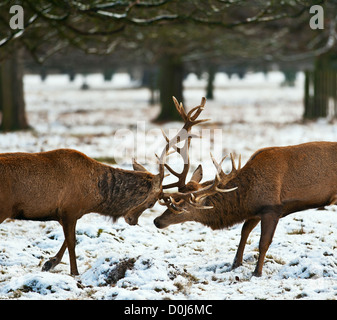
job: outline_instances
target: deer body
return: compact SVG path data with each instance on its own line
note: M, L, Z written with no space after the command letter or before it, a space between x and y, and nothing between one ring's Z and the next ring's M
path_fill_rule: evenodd
M216 192L203 200L203 205L214 207L210 209L191 208L180 214L174 214L167 209L163 215L155 219L155 225L161 228L176 223L187 221L196 221L215 229L226 228L238 223L245 222L242 229L241 239L233 266L234 268L241 265L245 243L251 230L261 221L261 235L259 251L259 259L254 274L258 276L262 275L262 268L265 254L271 242L279 219L291 213L311 208L316 208L335 203L337 192L337 143L331 142L313 142L295 146L266 148L258 151L252 156L243 168L239 170L236 176L225 184L226 188L238 187L233 191L228 193ZM198 186L203 187L211 183L206 182Z
M76 221L87 213L94 212L109 216L116 220L123 215L128 223L133 225L137 223L139 215L146 209L154 205L161 190L161 180L159 176L146 172L130 171L111 167L100 163L75 150L65 149L60 149L53 151L29 154L30 153L10 153L0 154L0 175L1 179L0 194L0 224L7 218L18 219L38 220L42 221L53 220L59 221L63 227L65 236L65 241L59 253L45 264L43 270L48 270L60 262L66 247L68 247L70 258L72 274L78 274L75 253L75 231Z

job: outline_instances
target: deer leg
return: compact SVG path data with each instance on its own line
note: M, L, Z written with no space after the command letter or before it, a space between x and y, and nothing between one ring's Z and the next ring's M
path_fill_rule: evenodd
M59 264L67 247L66 241L64 241L59 251L55 256L51 258L43 265L42 270L43 271L48 271L52 269L57 265Z
M253 230L260 220L261 219L250 219L244 222L241 232L241 237L238 249L232 265L232 269L234 269L242 265L243 255L244 249L249 235L252 230Z
M76 229L76 219L67 219L67 218L61 222L63 223L62 224L65 237L65 243L67 248L68 246L68 250L70 261L70 267L71 275L79 275L77 267L75 250L76 240L75 227Z
M330 205L336 205L337 203L337 194L333 196L330 200L329 206Z
M12 218L11 217L12 208L13 207L4 205L5 202L6 204L6 199L5 201L2 197L0 200L1 205L0 212L0 224L5 220L8 218Z
M253 273L253 276L258 276L259 278L262 274L262 270L266 253L272 241L276 227L278 223L279 218L279 214L273 212L271 213L266 213L261 216L261 233L259 245L259 255L257 264L255 269Z

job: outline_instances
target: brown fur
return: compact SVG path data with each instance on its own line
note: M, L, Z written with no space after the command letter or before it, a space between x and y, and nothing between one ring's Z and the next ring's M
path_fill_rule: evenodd
M94 212L109 216L115 220L123 216L128 223L132 225L136 224L141 213L146 209L154 205L161 191L161 183L159 175L154 175L148 172L130 171L111 167L98 162L75 150L65 149L51 151L38 153L10 153L0 154L0 175L1 179L0 192L0 224L7 218L45 221L50 220L56 220L64 227L65 241L59 253L44 264L43 270L48 270L56 266L60 261L67 246L68 247L70 258L72 274L78 274L75 252L75 231L76 221L87 213Z
M226 184L226 188L238 187L235 191L227 193L217 193L206 198L203 204L207 206L213 206L213 209L196 209L186 204L187 213L175 214L167 210L159 217L154 222L157 227L162 228L172 224L188 221L196 221L215 229L226 228L238 223L245 222L242 229L241 240L233 266L234 268L241 265L244 247L250 231L261 221L262 228L259 251L260 251L259 260L253 275L261 276L264 257L270 244L279 219L291 213L311 208L319 208L336 202L337 188L337 142L313 142L294 146L265 148L258 151L252 156L244 167L239 171L237 176ZM202 185L210 184L210 180Z

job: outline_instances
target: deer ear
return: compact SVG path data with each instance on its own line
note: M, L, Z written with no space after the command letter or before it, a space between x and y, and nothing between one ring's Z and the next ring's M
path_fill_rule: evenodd
M160 174L156 174L158 175L154 175L152 182L152 191L155 192L161 192L162 188L162 178Z
M193 181L198 183L202 180L203 174L203 170L201 165L200 164L194 172L192 176L190 181Z
M137 162L136 161L133 157L132 161L133 163L133 169L136 171L148 172L148 170Z

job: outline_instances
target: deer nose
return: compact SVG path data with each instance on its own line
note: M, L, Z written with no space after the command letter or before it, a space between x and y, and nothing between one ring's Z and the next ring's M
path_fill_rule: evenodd
M158 218L157 217L154 221L154 225L158 228L162 228L161 223L160 223Z
M125 217L125 221L130 225L136 225L138 222L138 217L136 218L129 216L127 217Z

